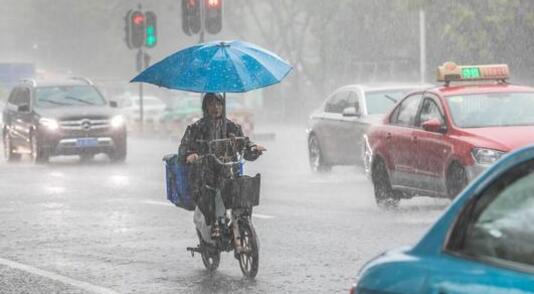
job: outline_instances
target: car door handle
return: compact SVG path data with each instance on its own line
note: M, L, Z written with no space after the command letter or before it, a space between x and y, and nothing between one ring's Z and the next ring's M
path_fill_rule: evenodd
M417 136L412 136L412 140L414 143L418 143L416 142L418 141Z
M390 140L392 136L391 133L387 133L386 135L386 139L389 140Z

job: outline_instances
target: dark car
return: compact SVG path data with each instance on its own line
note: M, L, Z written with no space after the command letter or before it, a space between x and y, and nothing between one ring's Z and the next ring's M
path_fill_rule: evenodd
M417 89L426 88L430 86L425 84L391 84L389 85L347 85L336 90L326 98L324 102L310 117L307 130L310 167L315 172L329 171L333 165L360 165L364 164L362 151L365 143L362 139L369 126L380 121L385 113L393 107L397 100L401 98L407 93Z
M12 89L3 112L3 137L5 156L8 161L20 160L21 154L30 154L34 162L47 162L50 156L61 155L80 155L82 159L91 159L96 153L106 153L112 161L125 161L127 153L127 136L125 120L115 109L116 103L107 101L91 81L83 78L71 78L66 80L56 81L47 81L25 80Z
M413 93L401 100L386 117L381 125L374 125L368 132L369 145L372 158L370 174L374 185L377 205L395 206L401 198L408 198L418 195L453 198L470 182L504 154L526 145L534 143L534 116L531 111L534 107L534 88L508 84L505 80L509 78L508 65L462 66L451 63L447 63L438 70L438 81L444 81L444 85Z

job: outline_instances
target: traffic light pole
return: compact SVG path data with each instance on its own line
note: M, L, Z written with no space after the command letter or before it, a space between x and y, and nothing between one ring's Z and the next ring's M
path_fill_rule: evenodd
M205 7L205 1L201 0L200 3L200 11L201 25L201 29L199 33L199 43L203 43L205 42L204 38L205 34Z
M143 93L143 83L139 83L139 102L140 110L139 108L140 114L140 131L143 132L144 126L144 120ZM145 68L145 64L143 58L141 61L141 71ZM142 48L140 48L138 54L143 57L144 57L144 53Z

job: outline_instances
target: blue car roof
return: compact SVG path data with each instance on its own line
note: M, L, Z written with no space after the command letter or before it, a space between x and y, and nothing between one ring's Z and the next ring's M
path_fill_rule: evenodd
M483 190L496 179L511 168L524 162L534 159L534 145L530 145L508 154L489 168L463 190L445 211L435 224L429 230L417 244L413 247L412 251L419 254L437 254L442 251L446 240L450 230L454 224L458 215L466 204Z

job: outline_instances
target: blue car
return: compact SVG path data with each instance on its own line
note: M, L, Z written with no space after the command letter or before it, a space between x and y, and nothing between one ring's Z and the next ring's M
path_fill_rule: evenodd
M372 260L363 267L355 284L351 289L351 293L479 293L534 293L534 144L509 154L495 164L474 181L461 193L433 226L415 246L386 252Z

